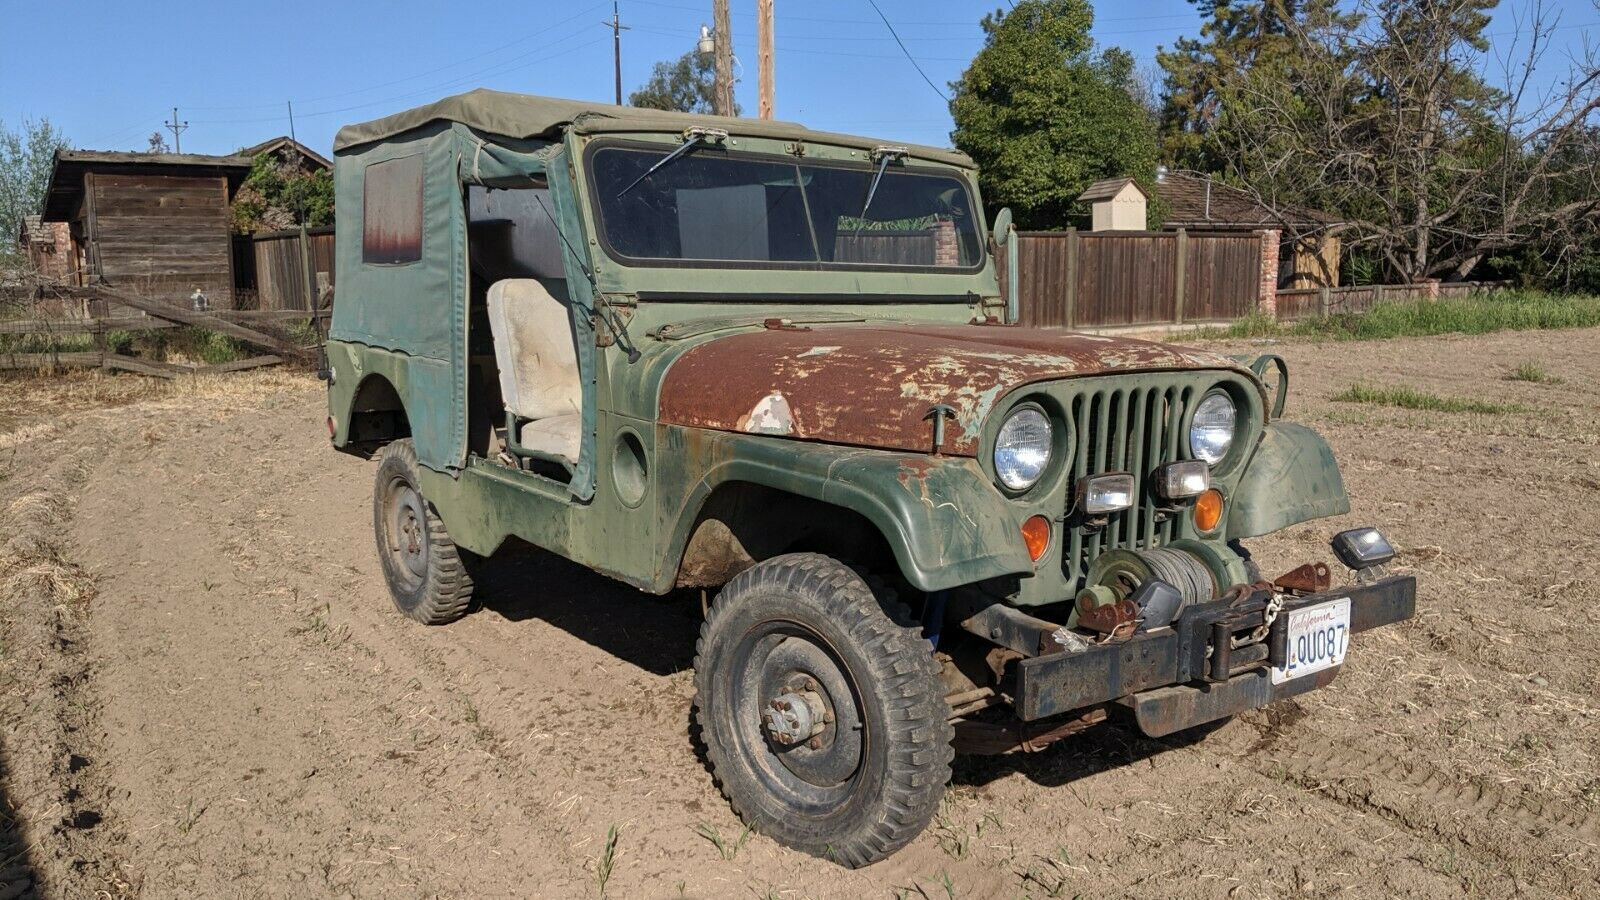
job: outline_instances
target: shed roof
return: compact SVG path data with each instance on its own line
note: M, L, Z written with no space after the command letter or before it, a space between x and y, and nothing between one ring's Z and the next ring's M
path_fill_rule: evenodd
M628 131L654 131L677 132L693 126L720 128L732 134L832 144L869 149L886 144L903 145L865 137L813 131L796 123L738 117L727 117L611 105L592 101L572 100L478 89L372 121L340 128L334 143L335 153L392 137L437 121L459 122L481 132L512 138L552 137L566 125L582 132ZM971 158L956 150L923 146L910 146L912 155L971 167Z
M252 157L258 156L261 152L277 151L287 147L293 150L304 158L316 164L325 169L332 169L331 161L302 143L289 136L278 136L240 150L238 155Z
M1113 199L1127 186L1131 185L1148 199L1148 194L1130 177L1105 179L1095 182L1076 198L1080 202L1094 202Z
M59 150L55 153L53 167L42 207L43 221L67 221L71 219L84 188L84 175L88 173L194 176L224 176L228 178L230 192L243 181L254 161L249 157L190 154L157 154L122 151Z
M1155 193L1167 208L1164 227L1252 230L1285 226L1313 230L1345 224L1339 217L1319 210L1289 205L1273 208L1259 202L1247 192L1216 180L1177 173L1167 173L1156 181Z

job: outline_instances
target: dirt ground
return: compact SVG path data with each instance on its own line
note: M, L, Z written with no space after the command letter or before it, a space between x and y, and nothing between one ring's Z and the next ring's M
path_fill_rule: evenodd
M392 611L371 543L370 464L327 449L319 384L305 375L267 373L155 388L132 376L0 382L0 897L595 897L700 897L1570 897L1600 892L1600 605L1600 330L1342 344L1230 345L1229 352L1282 352L1294 377L1288 417L1322 429L1341 459L1354 511L1253 544L1268 573L1329 556L1326 538L1357 523L1383 525L1422 584L1417 620L1356 638L1346 669L1329 689L1237 719L1199 742L1153 741L1107 725L1030 756L961 759L939 820L901 854L862 871L847 871L748 836L715 790L687 733L696 604L648 597L533 551L498 560L485 588L486 608L447 628L420 628ZM1518 404L1527 411L1491 416L1350 405L1329 398L1357 381ZM1560 384L1507 381L1522 361L1538 361Z

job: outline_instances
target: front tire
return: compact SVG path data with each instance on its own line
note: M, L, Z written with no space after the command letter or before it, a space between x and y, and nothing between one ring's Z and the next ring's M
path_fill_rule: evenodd
M412 442L409 438L386 444L380 454L374 490L374 528L379 558L394 604L401 613L422 624L439 625L455 621L469 610L474 584L468 569L466 552L458 549L450 538L436 509L423 497L419 489L418 464Z
M736 576L720 593L701 629L696 658L696 715L714 777L735 810L752 829L789 846L855 868L889 856L920 833L935 815L950 775L953 733L932 652L918 629L895 621L909 619L902 606L887 611L856 571L819 554L790 554L766 561Z

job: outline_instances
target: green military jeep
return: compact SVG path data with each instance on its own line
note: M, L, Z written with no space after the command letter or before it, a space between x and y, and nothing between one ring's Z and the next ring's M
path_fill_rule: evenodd
M781 842L856 867L884 857L914 838L936 812L954 753L1033 750L1116 712L1152 736L1171 734L1327 685L1340 669L1352 634L1411 616L1415 581L1382 574L1394 551L1373 528L1340 533L1332 550L1356 576L1337 589L1322 562L1263 580L1240 541L1349 508L1329 446L1311 430L1279 420L1288 373L1275 356L1253 364L1152 342L1014 327L995 275L1009 216L986 231L972 161L957 152L819 132L786 123L687 115L478 91L340 131L336 141L338 295L326 348L331 441L339 449L378 458L373 518L381 564L398 610L421 623L443 624L469 611L477 567L514 537L652 593L714 589L696 647L696 716L714 778L746 823Z

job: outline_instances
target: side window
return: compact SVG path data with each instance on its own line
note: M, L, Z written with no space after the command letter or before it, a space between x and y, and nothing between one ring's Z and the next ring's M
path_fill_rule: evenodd
M364 171L363 227L363 263L379 265L398 265L421 260L423 183L422 156L414 155L370 164Z

